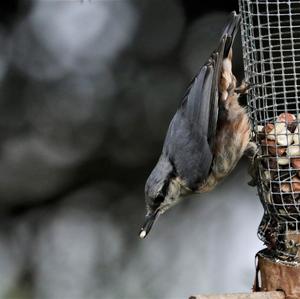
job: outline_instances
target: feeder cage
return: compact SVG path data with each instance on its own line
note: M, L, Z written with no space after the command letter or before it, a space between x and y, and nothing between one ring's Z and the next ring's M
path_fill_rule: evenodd
M299 247L300 243L300 105L299 101L300 91L298 87L300 83L300 1L286 1L240 0L240 9L242 16L242 31L243 53L245 72L245 79L250 85L248 97L248 106L255 140L258 146L258 153L256 157L258 191L264 210L264 215L258 230L258 236L268 247L268 252L275 259L284 262L296 264L300 263Z

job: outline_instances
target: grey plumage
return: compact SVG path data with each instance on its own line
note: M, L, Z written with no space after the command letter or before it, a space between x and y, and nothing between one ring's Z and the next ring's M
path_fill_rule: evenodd
M169 205L173 205L177 199L175 194L176 188L182 193L196 190L209 175L214 157L214 144L219 116L222 110L219 111L219 84L223 59L228 56L235 36L238 29L239 17L234 11L223 33L218 47L212 54L205 65L203 65L187 90L181 103L169 126L164 143L161 155L158 162L147 180L145 188L147 212L145 223L142 228L142 237L146 236L150 229L156 217L159 215L158 210L166 210Z

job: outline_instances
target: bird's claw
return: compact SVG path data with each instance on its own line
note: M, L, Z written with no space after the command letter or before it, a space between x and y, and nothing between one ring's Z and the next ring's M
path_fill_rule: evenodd
M252 86L252 84L248 82L244 81L242 81L241 85L239 87L235 88L235 92L238 94L247 94L249 90Z

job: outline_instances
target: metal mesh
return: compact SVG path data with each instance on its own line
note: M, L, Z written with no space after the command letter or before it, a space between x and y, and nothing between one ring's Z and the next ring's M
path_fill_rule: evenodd
M248 102L250 117L252 122L255 139L259 147L259 153L256 160L258 167L258 187L259 195L265 211L263 219L259 227L258 235L273 252L275 257L289 261L300 262L300 253L298 249L300 245L300 109L299 97L300 91L300 1L239 0L240 10L242 17L242 36L245 73L245 79L251 86L248 96Z

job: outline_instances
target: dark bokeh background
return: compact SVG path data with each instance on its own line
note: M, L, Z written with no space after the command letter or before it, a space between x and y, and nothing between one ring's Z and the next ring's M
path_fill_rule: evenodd
M242 161L234 173L211 194L196 196L175 208L160 219L150 236L143 242L137 236L144 213L143 185L159 155L167 126L189 82L217 44L229 11L237 8L237 1L149 0L32 1L24 0L11 0L0 3L0 211L0 298L11 299L83 299L145 298L176 299L200 292L244 291L250 289L254 273L254 255L260 245L256 237L256 231L262 211L254 190L247 186L246 162ZM242 57L240 43L238 39L235 54L235 74L242 79Z

